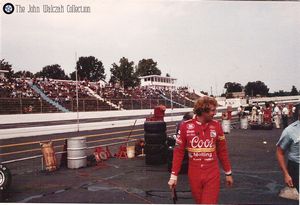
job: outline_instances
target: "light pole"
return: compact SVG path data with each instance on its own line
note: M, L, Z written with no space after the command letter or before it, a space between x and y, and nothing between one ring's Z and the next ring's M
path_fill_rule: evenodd
M79 106L78 91L78 76L77 61L77 51L75 54L76 70L75 74L76 78L76 93L77 109L77 132L79 132L79 112L78 108L79 110Z

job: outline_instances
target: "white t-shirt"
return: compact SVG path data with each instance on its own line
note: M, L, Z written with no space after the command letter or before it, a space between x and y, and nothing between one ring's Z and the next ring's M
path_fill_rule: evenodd
M289 113L289 111L287 107L284 107L282 111L283 116L284 115L288 115Z
M274 109L274 114L276 114L280 115L281 114L280 110L278 106L277 105Z

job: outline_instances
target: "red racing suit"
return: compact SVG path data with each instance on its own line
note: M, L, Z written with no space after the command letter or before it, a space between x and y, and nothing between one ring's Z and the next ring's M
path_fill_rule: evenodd
M189 157L189 172L188 170L189 181L193 197L197 203L214 204L218 202L218 197L220 186L220 173L217 159L219 159L226 174L231 174L231 166L229 160L226 143L226 140L220 124L218 121L214 120L204 124L202 124L195 119L191 119L182 123L180 129L176 142L177 144L174 150L171 178L176 179L181 168L182 161L184 156L185 149L187 149Z

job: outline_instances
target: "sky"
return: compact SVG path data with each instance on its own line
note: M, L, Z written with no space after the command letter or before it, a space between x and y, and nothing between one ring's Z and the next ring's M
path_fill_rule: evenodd
M15 71L22 70L28 70L34 73L41 70L45 65L59 64L68 75L74 70L76 61L75 52L79 56L94 56L103 62L109 81L111 64L118 63L121 57L125 57L137 64L139 60L151 58L158 63L158 68L162 71L162 75L168 74L178 79L177 86L188 86L198 91L203 90L218 96L222 93L225 82L238 82L245 86L247 82L261 80L269 87L271 92L282 90L290 91L293 84L300 90L300 2L277 2L269 1L265 2L255 1L251 2L223 1L129 0L70 0L66 1L32 0L11 0L12 4L25 6L27 12L29 5L41 6L46 5L63 5L90 6L92 13L42 13L20 13L6 14L1 10L1 35L0 57L12 64ZM1 0L1 9L6 1Z

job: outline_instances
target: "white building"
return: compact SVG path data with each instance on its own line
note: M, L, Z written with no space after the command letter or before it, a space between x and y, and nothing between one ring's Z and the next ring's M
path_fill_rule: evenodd
M0 70L0 79L4 79L5 77L5 73L6 73L10 72L7 70Z
M141 86L144 87L164 89L175 89L176 87L175 82L176 84L177 79L175 78L168 77L164 77L157 75L148 75L150 76L145 76L139 77L141 80Z

